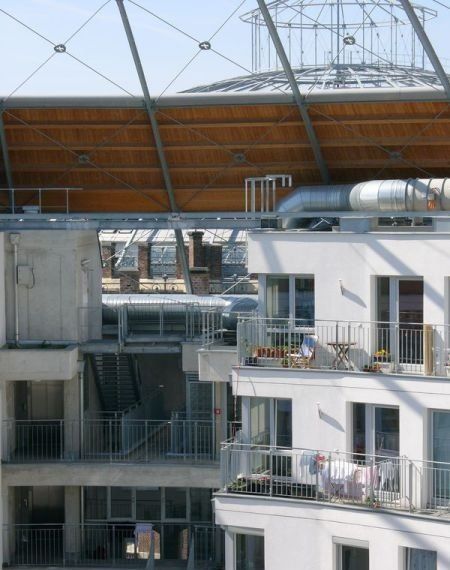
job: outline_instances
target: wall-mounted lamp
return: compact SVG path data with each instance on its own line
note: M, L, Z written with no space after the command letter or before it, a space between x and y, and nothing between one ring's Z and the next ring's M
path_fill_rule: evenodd
M319 418L322 418L323 414L323 412L321 408L320 402L316 402L318 415L319 415Z
M341 295L344 295L344 288L343 281L344 280L340 279L338 280L341 293Z

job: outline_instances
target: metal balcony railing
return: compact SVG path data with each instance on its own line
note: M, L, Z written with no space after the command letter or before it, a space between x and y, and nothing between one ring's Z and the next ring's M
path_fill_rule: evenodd
M87 419L82 421L58 420L3 420L3 461L13 463L58 462L72 461L119 463L145 463L167 461L199 463L212 462L219 458L216 443L216 426L213 420L172 420L168 421L131 419L126 415L114 418L104 419Z
M375 455L316 450L279 448L238 443L233 440L222 444L221 460L222 492L236 494L281 497L338 504L412 512L423 515L442 516L450 513L450 463L412 460L406 457L397 457L386 454Z
M307 320L249 317L240 319L238 326L238 361L241 365L285 367L289 368L336 369L369 372L404 373L423 375L446 375L448 368L449 327L445 325L437 325L391 322L359 322L355 321Z
M211 525L186 523L152 523L143 522L134 524L85 523L81 525L63 524L27 524L5 525L3 529L3 561L9 566L51 566L62 567L66 566L99 567L139 567L153 570L160 560L171 559L175 565L184 560L184 567L190 570L215 570L223 568L223 531Z

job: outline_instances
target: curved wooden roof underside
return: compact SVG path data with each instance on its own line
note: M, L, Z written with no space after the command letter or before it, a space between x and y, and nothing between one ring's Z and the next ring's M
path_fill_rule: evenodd
M115 108L66 107L16 108L10 103L3 115L14 184L16 188L55 187L79 188L71 192L70 207L72 212L168 212L170 207L149 121L144 109L134 106ZM159 107L156 113L179 209L184 212L242 211L244 206L243 182L246 177L274 174L292 174L295 186L321 183L318 169L297 107L291 103L263 103L257 104L231 104ZM441 101L372 101L351 103L345 102L310 103L308 109L333 181L337 183L354 182L376 178L445 177L450 175L450 109L448 103ZM18 193L17 204L33 204L35 192ZM0 187L7 188L4 165L0 166ZM1 194L1 206L7 206L7 191ZM46 199L58 202L56 193Z

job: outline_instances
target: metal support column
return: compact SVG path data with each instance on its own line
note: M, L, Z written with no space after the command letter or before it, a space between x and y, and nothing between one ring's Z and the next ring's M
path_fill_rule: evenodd
M308 113L306 105L301 94L290 63L283 46L276 27L264 0L257 0L261 12L278 55L290 85L295 100L300 112L316 161L318 165L322 180L324 184L330 184L330 178L328 168L323 156L317 136Z
M437 75L443 86L447 96L450 100L450 83L449 78L444 69L441 62L434 49L422 25L409 0L399 0L411 23Z
M144 97L145 106L151 125L160 164L163 176L171 210L175 213L180 213L175 200L171 177L158 124L152 102L148 86L138 50L131 27L124 4L124 0L116 0L128 41ZM182 232L180 229L175 229L176 242L180 257L186 289L186 293L192 294L192 285Z
M6 182L9 189L9 207L13 213L13 183L12 170L10 161L5 129L3 118L3 110L4 109L0 108L0 143L5 171L6 177Z

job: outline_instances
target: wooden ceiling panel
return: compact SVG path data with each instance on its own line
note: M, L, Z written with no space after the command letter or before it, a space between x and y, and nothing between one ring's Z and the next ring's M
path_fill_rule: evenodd
M169 207L164 181L148 118L143 110L131 109L48 108L14 110L5 114L6 134L9 146L15 187L75 187L84 189L75 193L72 203L73 211L167 211ZM320 184L319 172L297 109L294 105L265 104L261 105L219 105L212 107L185 107L161 109L157 114L177 203L185 211L238 210L243 209L243 182L246 177L277 173L291 174L295 185ZM310 105L309 109L333 182L354 182L381 176L385 178L424 176L426 171L435 176L450 176L450 106L442 102L393 103L339 103ZM86 153L95 165L81 164L77 156ZM0 186L6 187L5 177L0 165ZM402 151L403 160L389 153Z

